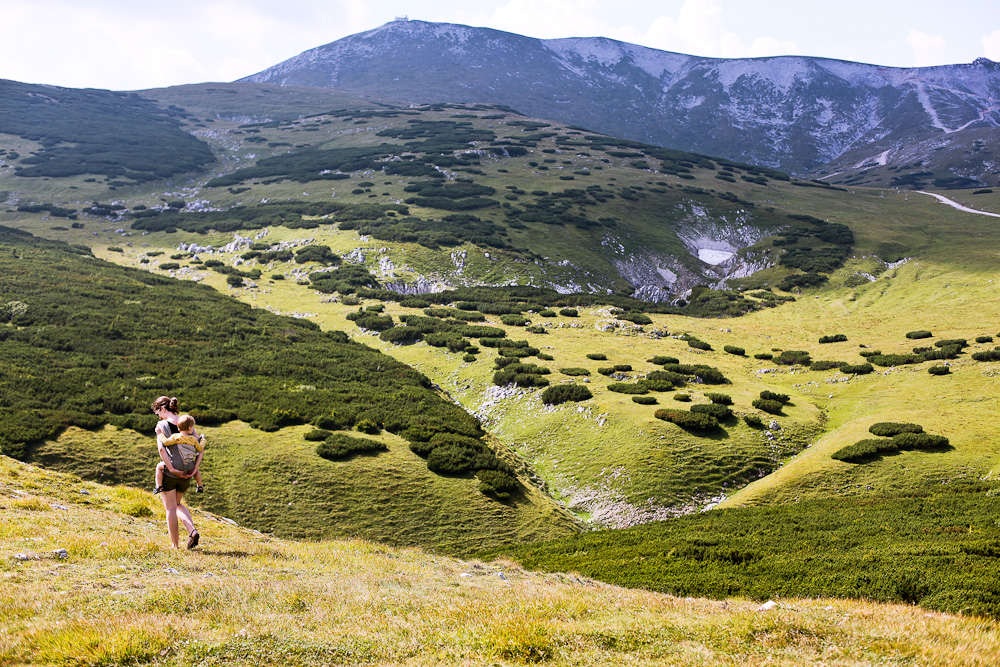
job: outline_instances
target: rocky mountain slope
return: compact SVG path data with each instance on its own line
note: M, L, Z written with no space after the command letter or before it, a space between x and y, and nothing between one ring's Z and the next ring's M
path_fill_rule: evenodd
M929 172L922 180L938 187L966 187L998 184L997 165L988 150L972 151L972 143L984 129L993 136L1000 124L1000 66L984 58L971 64L916 68L895 68L810 57L777 57L750 59L713 59L666 52L604 38L540 40L490 29L415 21L395 22L321 46L244 79L248 81L350 89L418 102L460 101L505 104L534 116L580 125L616 136L782 169L797 174L814 172L846 155L852 161L826 173L828 177L869 163L898 167L896 186L913 185L909 173ZM935 151L942 142L958 143L973 156L966 161L937 161ZM904 149L915 144L922 147L916 157Z

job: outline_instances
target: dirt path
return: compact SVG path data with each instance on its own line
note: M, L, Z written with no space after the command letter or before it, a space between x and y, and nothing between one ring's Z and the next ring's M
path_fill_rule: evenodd
M916 191L924 194L929 195L937 199L943 203L951 206L959 210L966 212L983 215L994 217L1000 217L1000 214L981 211L967 207L939 194L923 191Z

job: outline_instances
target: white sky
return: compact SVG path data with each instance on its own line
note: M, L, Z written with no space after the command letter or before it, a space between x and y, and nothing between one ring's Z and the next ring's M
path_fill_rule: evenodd
M470 1L333 0L0 0L0 78L33 83L129 90L210 81L229 81L253 74L308 49L379 26L402 14L414 19L487 27L539 38L604 36L664 50L713 57L745 57L794 54L826 57L901 67L965 63L983 55L1000 62L1000 2L996 0L963 0L954 4L931 0L643 0L482 0Z

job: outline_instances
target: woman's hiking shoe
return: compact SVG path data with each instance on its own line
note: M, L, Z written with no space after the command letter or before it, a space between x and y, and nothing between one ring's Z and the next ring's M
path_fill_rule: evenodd
M163 491L163 487L161 486L156 486L152 492L154 495L157 494L161 493Z
M196 531L191 533L188 540L187 545L187 549L192 549L197 546L199 542L200 534Z

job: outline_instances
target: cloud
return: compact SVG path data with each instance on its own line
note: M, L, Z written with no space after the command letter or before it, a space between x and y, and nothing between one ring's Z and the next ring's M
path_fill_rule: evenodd
M1000 62L1000 30L996 30L982 37L983 52L986 57L994 61Z
M783 41L767 36L755 38L748 51L749 57L762 57L788 55L801 55L802 51L794 41Z
M611 36L613 28L597 18L600 13L597 0L512 0L494 11L485 23L492 28L543 39L573 37Z
M946 49L946 41L942 36L929 34L911 28L905 40L911 48L913 53L914 65L918 67L944 64Z

